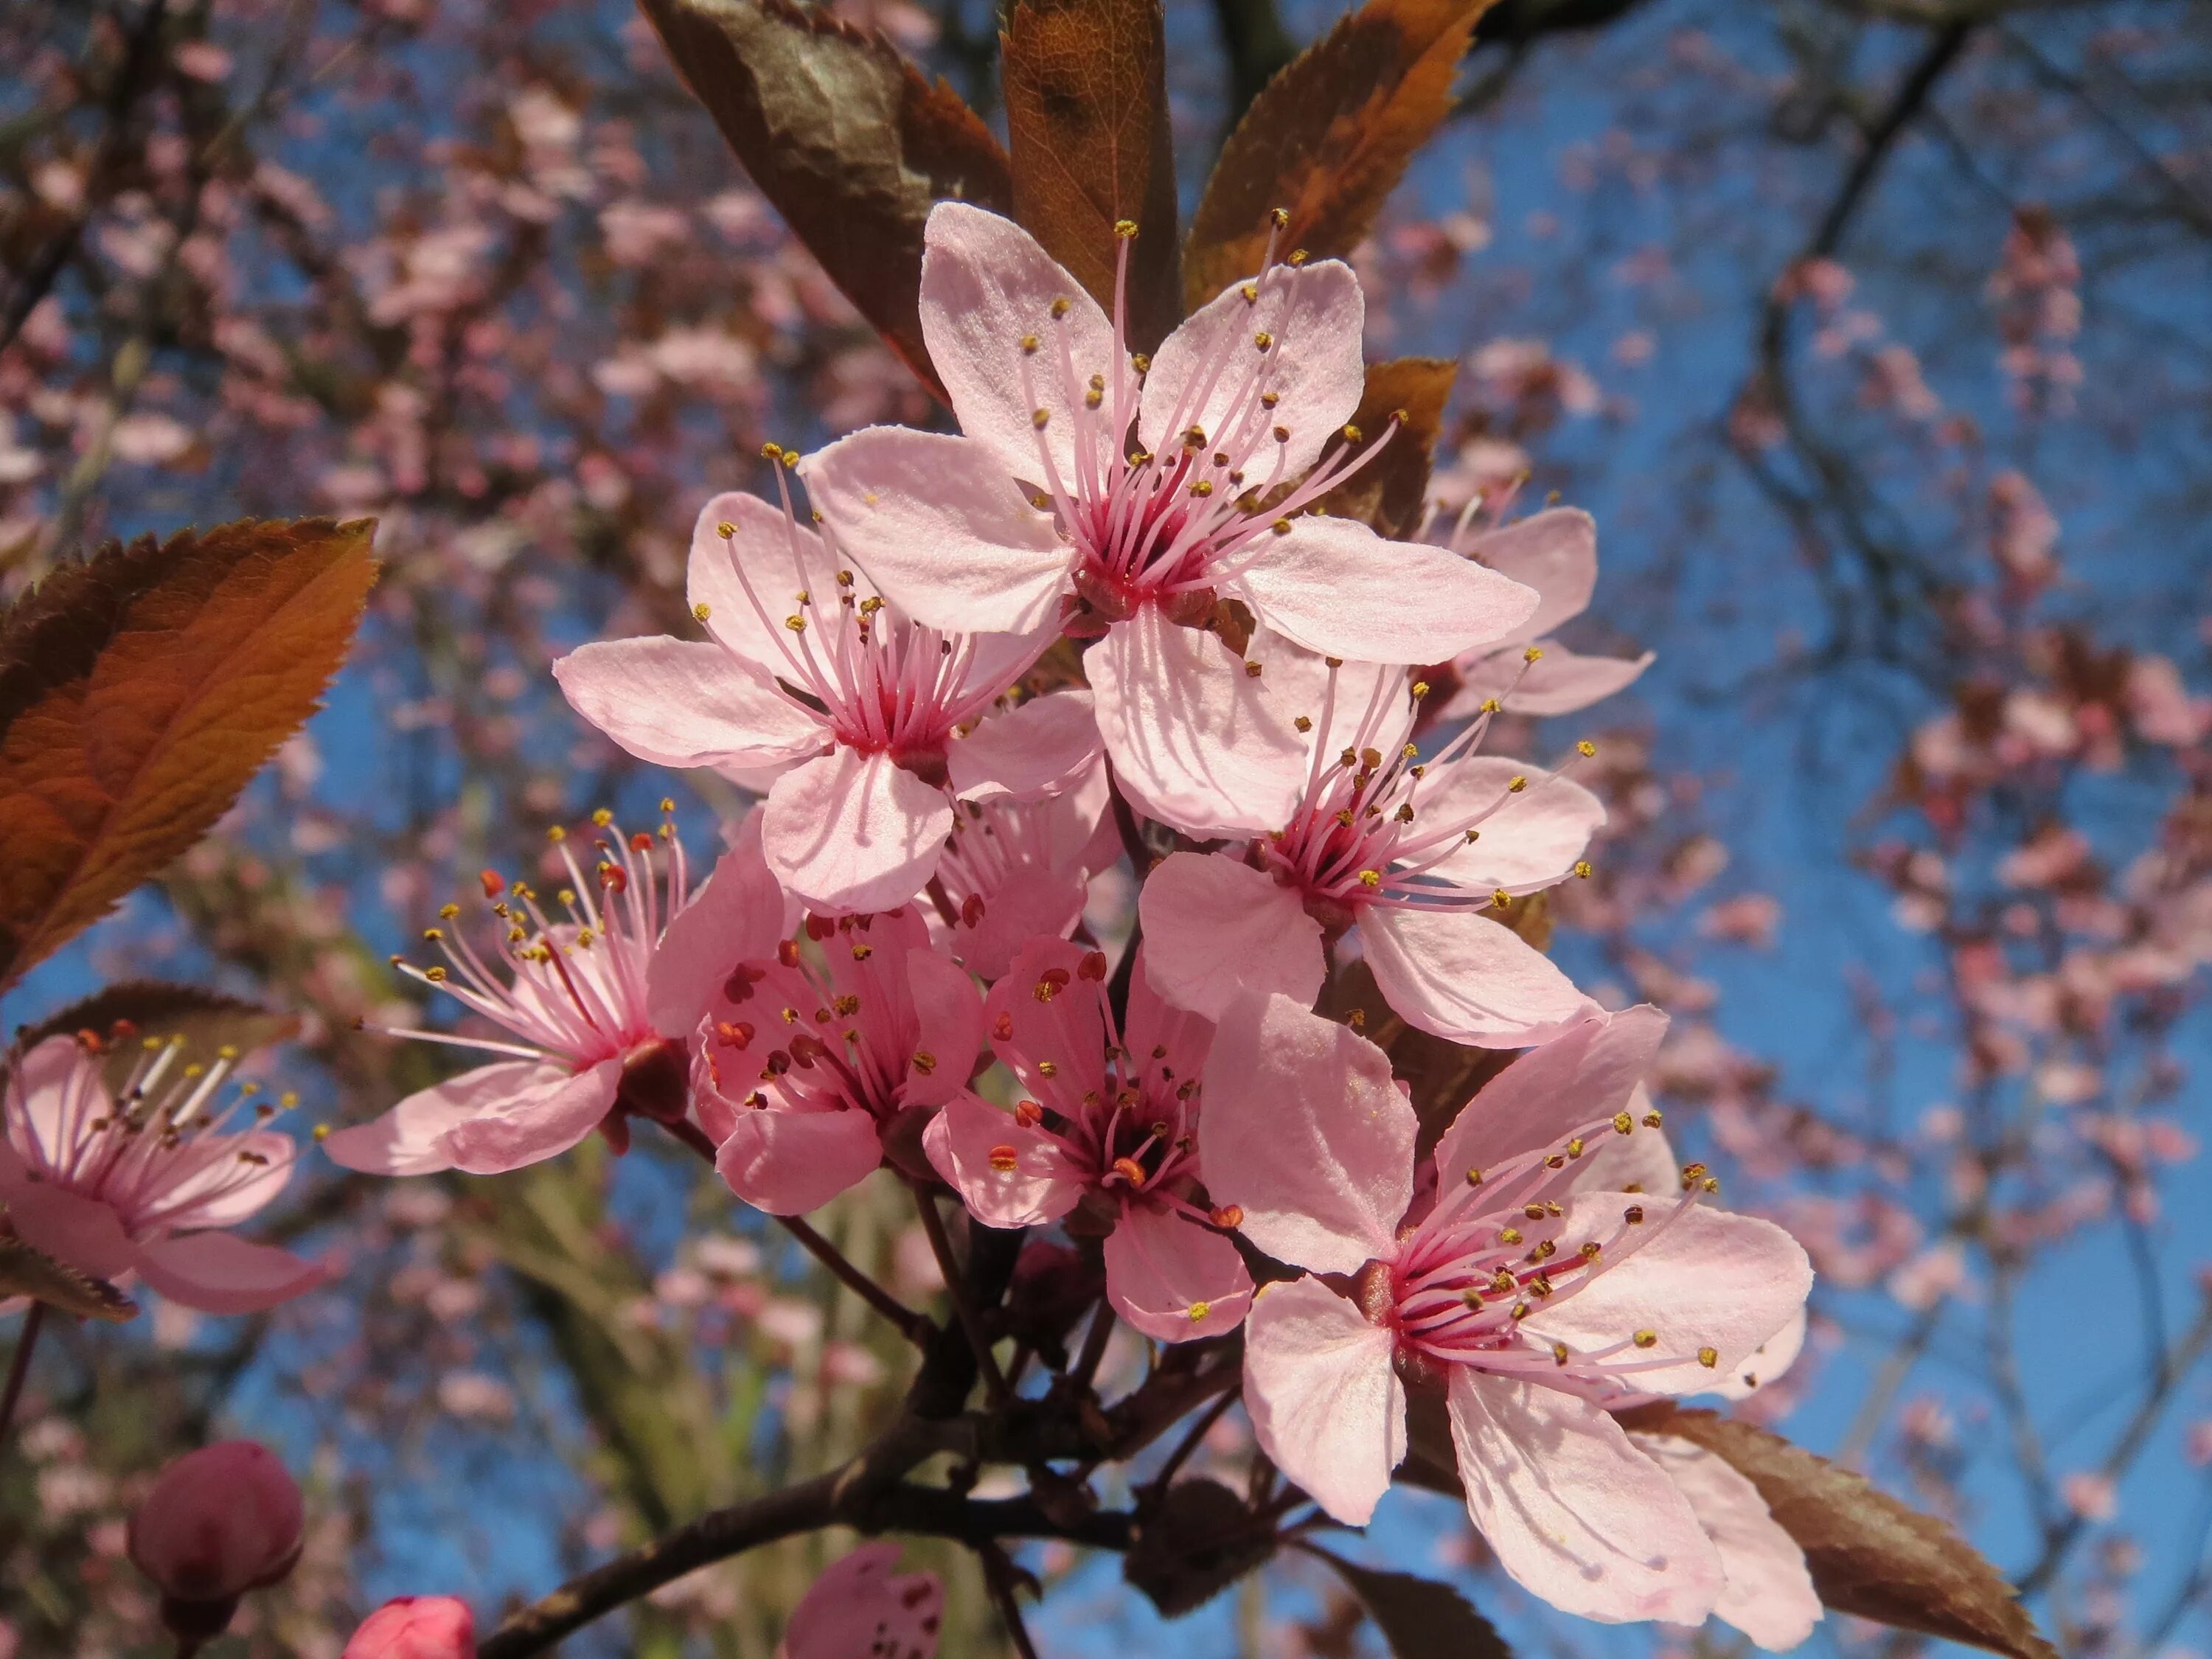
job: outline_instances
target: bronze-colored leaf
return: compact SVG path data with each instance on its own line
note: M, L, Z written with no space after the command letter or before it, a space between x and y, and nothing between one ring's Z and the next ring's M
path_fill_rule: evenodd
M785 0L639 0L679 72L709 112L750 177L862 315L938 396L943 397L920 331L918 301L924 224L933 203L947 198L1006 212L1014 205L1006 155L981 120L942 79L930 79L880 35Z
M1354 1564L1326 1551L1314 1550L1347 1581L1397 1659L1510 1659L1511 1651L1496 1629L1451 1586L1413 1575L1383 1571Z
M1455 74L1487 0L1369 0L1276 76L1248 110L1224 146L1194 220L1182 258L1185 301L1193 309L1257 270L1265 250L1270 210L1281 206L1290 215L1281 248L1304 247L1316 257L1346 255L1365 234L1410 160L1449 111Z
M1110 312L1121 240L1115 233L1117 221L1134 222L1139 231L1128 251L1127 319L1132 349L1149 352L1181 317L1176 185L1164 78L1164 30L1160 0L1016 0L1002 37L1003 73L1015 213L1021 223Z
M9 827L9 856L0 866L0 986L4 986L191 846L226 810L275 749L307 718L349 646L376 571L370 552L373 520L241 521L207 532L113 545L58 569L0 617L0 821Z
M1433 452L1457 371L1456 361L1403 357L1368 365L1362 398L1352 423L1371 441L1389 430L1394 415L1405 416L1376 453L1351 478L1322 499L1321 509L1332 515L1358 520L1389 538L1407 539L1418 530L1424 514Z
M0 1297L25 1296L74 1316L120 1323L135 1316L140 1310L133 1300L106 1281L94 1279L12 1237L0 1237Z
M1676 1436L1718 1455L1752 1480L1778 1523L1802 1548L1815 1587L1824 1603L1841 1613L2024 1659L2056 1659L2056 1654L2002 1575L1942 1520L1911 1509L1856 1474L1747 1421L1660 1402L1620 1414L1624 1425L1642 1431Z
M52 1035L87 1033L104 1042L118 1039L105 1070L111 1088L119 1088L139 1052L138 1039L169 1040L181 1038L188 1054L204 1062L228 1048L244 1054L291 1038L300 1028L299 1018L202 987L151 981L118 983L68 1006L21 1033L26 1048Z
M1146 1519L1124 1563L1125 1579L1145 1594L1166 1617L1176 1618L1194 1610L1225 1588L1271 1558L1275 1549L1274 1522L1255 1514L1241 1497L1217 1480L1199 1478L1181 1481L1168 1490L1157 1510Z

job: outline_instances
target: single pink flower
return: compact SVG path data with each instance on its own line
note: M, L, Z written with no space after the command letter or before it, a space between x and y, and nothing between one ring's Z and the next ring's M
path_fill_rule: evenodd
M163 1621L179 1637L205 1640L226 1629L241 1595L279 1582L291 1571L301 1550L304 1521L302 1495L279 1459L265 1447L251 1441L229 1441L205 1447L168 1463L129 1520L126 1541L130 1559L161 1591Z
M1108 1298L1136 1329L1163 1341L1185 1340L1235 1328L1251 1304L1252 1283L1237 1249L1195 1198L1203 1181L1194 1139L1201 1113L1200 1078L1213 1033L1208 1022L1164 1004L1146 983L1140 962L1131 987L1126 1030L1118 1027L1107 995L1105 957L1064 939L1033 939L984 1003L993 1049L1033 1095L1009 1114L963 1091L927 1127L923 1143L933 1164L986 1225L1014 1229L1064 1220L1103 1235Z
M1403 670L1316 661L1303 653L1273 651L1259 641L1271 697L1305 730L1304 747L1270 788L1292 803L1266 836L1230 853L1174 853L1151 872L1139 897L1150 975L1164 995L1213 1018L1240 992L1279 992L1310 1006L1326 976L1324 945L1357 925L1364 957L1391 1007L1415 1027L1482 1047L1517 1047L1542 1041L1595 1009L1547 958L1498 919L1514 899L1553 885L1571 874L1606 811L1595 796L1567 778L1514 760L1474 754L1491 721L1486 713L1425 762L1410 741L1419 698Z
M1649 651L1635 659L1578 655L1549 635L1553 629L1581 614L1589 605L1598 576L1595 520L1577 508L1550 508L1504 526L1477 531L1470 526L1478 496L1457 522L1450 544L1454 550L1534 591L1540 598L1536 610L1520 626L1425 673L1440 691L1423 709L1424 723L1471 719L1493 701L1516 715L1548 716L1576 712L1624 689L1636 680L1655 659Z
M1272 1287L1255 1301L1247 1334L1246 1399L1261 1447L1333 1516L1364 1524L1405 1452L1407 1387L1443 1390L1470 1516L1510 1575L1561 1609L1599 1620L1702 1621L1723 1593L1726 1570L1690 1498L1621 1428L1607 1407L1711 1389L1802 1309L1812 1277L1804 1252L1778 1227L1703 1206L1695 1165L1662 1194L1574 1190L1577 1164L1608 1136L1639 1130L1626 1108L1664 1031L1665 1018L1646 1006L1589 1020L1514 1061L1463 1109L1435 1148L1427 1182L1416 1181L1416 1117L1380 1050L1353 1032L1279 996L1241 1000L1222 1020L1207 1069L1209 1105L1200 1138L1218 1199L1241 1207L1243 1231L1259 1247L1316 1275Z
M845 437L800 464L814 499L891 599L922 623L1023 634L1060 628L1105 637L1085 660L1103 739L1122 784L1147 811L1194 834L1207 831L1245 757L1293 746L1237 676L1213 672L1237 661L1218 635L1201 629L1223 599L1238 599L1266 626L1319 653L1395 663L1439 661L1518 628L1536 607L1534 593L1442 548L1385 540L1362 524L1310 510L1379 447L1346 426L1362 397L1364 306L1357 277L1342 262L1274 263L1198 310L1148 360L1128 353L1119 276L1113 318L1013 222L961 203L939 203L927 222L920 307L924 337L965 435L877 426Z
M349 1639L340 1659L471 1659L475 1651L473 1616L466 1602L450 1596L403 1596L386 1602L364 1620Z
M856 1549L824 1570L793 1611L777 1659L935 1659L942 1617L943 1584L933 1572L892 1575L901 1548L894 1543L877 1542Z
M732 493L709 501L695 529L688 584L694 611L711 635L705 642L658 636L587 644L554 664L554 673L574 709L630 753L659 765L718 768L766 792L762 846L777 879L817 910L856 913L892 908L919 893L936 870L959 800L1039 798L1066 786L1099 751L1089 693L1064 691L994 713L994 707L1054 636L1048 628L1013 635L920 626L888 605L829 532L799 526L790 507Z
M738 1197L772 1214L793 1215L814 1209L864 1179L883 1162L884 1136L904 1113L939 1106L964 1089L982 1042L981 996L969 975L933 949L926 925L912 906L872 916L808 916L799 937L756 945L761 928L747 927L699 1029L691 1081L700 1121L720 1147L716 1168Z
M504 936L489 953L481 953L452 925L458 906L427 936L447 959L442 966L398 965L409 976L441 990L510 1035L501 1040L410 1029L387 1033L511 1056L410 1095L374 1121L329 1134L324 1147L343 1167L380 1175L421 1175L453 1168L481 1175L503 1172L561 1154L603 1126L618 1146L626 1145L628 1115L678 1118L684 1112L688 1045L746 923L766 915L771 940L789 906L760 859L758 813L750 816L710 879L694 893L682 848L666 823L659 839L642 831L625 837L610 818L598 819L597 862L587 878L565 835L555 836L571 884L557 895L564 920L550 917L534 888L484 872L482 885Z
M1091 877L1119 862L1124 848L1110 813L1110 791L1103 760L1096 760L1062 793L1037 800L964 803L958 811L938 872L950 915L932 911L932 933L955 958L988 981L1006 974L1016 952L1035 935L1066 937L1082 919Z
M258 1104L252 1085L240 1089L226 1108L214 1104L232 1065L222 1056L204 1071L179 1064L179 1047L158 1043L143 1051L118 1097L108 1089L100 1052L89 1040L55 1035L18 1054L7 1079L0 1148L0 1195L9 1224L27 1243L97 1279L135 1273L156 1291L188 1307L219 1316L264 1310L318 1286L326 1276L323 1267L276 1247L249 1243L226 1231L270 1203L287 1183L296 1152L292 1137L265 1126L225 1133L226 1126L241 1109L264 1121L280 1109Z

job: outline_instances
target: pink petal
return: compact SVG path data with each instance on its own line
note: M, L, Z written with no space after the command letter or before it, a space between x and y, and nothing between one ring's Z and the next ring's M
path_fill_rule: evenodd
M1298 894L1265 872L1222 854L1174 853L1155 867L1139 894L1139 910L1147 950L1146 971L1150 985L1170 1001L1210 1018L1217 1018L1240 993L1279 994L1310 1007L1326 976L1321 925L1307 915Z
M1744 1400L1787 1373L1801 1354L1808 1334L1807 1312L1802 1306L1779 1329L1711 1384L1709 1391L1729 1400Z
M654 636L586 644L554 663L553 672L572 707L615 743L640 759L670 767L772 766L784 763L818 749L827 738L821 722L781 696L762 672L751 669L718 644Z
M1486 567L1537 592L1541 602L1516 637L1525 639L1551 629L1582 613L1589 603L1598 574L1595 520L1580 508L1551 508L1475 538L1465 550Z
M1091 695L1087 691L1065 690L1031 699L1008 711L986 716L966 738L954 741L948 752L948 767L954 792L963 799L981 801L1004 797L1024 800L1054 793L1071 786L1102 752Z
M1629 1135L1606 1134L1576 1166L1569 1190L1572 1192L1605 1191L1669 1194L1678 1190L1680 1164L1663 1129L1643 1125L1642 1119L1653 1109L1651 1098L1640 1083L1630 1093L1623 1107L1636 1127ZM1571 1039L1564 1036L1547 1047L1557 1047Z
M1632 684L1656 658L1650 652L1633 659L1579 655L1552 639L1537 641L1543 654L1534 665L1526 663L1521 647L1468 654L1457 665L1461 681L1449 697L1430 711L1441 721L1473 717L1488 698L1497 698L1511 712L1531 716L1550 716L1577 712Z
M1025 1127L1007 1113L965 1091L949 1102L925 1129L922 1144L934 1170L958 1191L970 1212L987 1226L1011 1229L1047 1224L1067 1214L1081 1199L1088 1185L1056 1139L1037 1128ZM1015 1167L1002 1170L994 1164L994 1154L1002 1161L1011 1152Z
M1751 1480L1717 1455L1680 1438L1661 1435L1631 1434L1632 1443L1657 1463L1684 1496L1718 1553L1726 1583L1712 1612L1769 1652L1785 1652L1806 1640L1825 1613L1811 1580L1802 1551L1777 1522Z
M1597 1406L1565 1392L1455 1366L1450 1377L1449 1409L1458 1465L1471 1518L1508 1573L1527 1590L1565 1611L1605 1623L1658 1619L1692 1626L1703 1621L1723 1587L1720 1559L1686 1500L1657 1464L1635 1448L1615 1420Z
M655 1030L672 1038L688 1039L714 1000L726 976L738 962L770 956L797 924L799 908L769 870L762 849L762 811L757 808L745 815L732 844L687 905L667 924L647 972L647 1008Z
M32 1246L96 1279L112 1279L135 1265L137 1253L115 1209L108 1204L73 1193L47 1180L12 1186L6 1194L6 1213L16 1233Z
M969 974L931 949L909 949L907 970L921 1045L909 1060L900 1100L906 1106L933 1106L951 1099L965 1088L983 1041L984 1015L981 994Z
M1219 1334L1241 1324L1250 1305L1254 1287L1239 1251L1227 1237L1175 1213L1141 1202L1127 1205L1103 1249L1108 1297L1115 1311L1138 1331L1158 1340L1170 1343Z
M1595 1013L1514 1060L1464 1106L1439 1141L1434 1155L1440 1183L1448 1188L1472 1169L1491 1167L1510 1157L1555 1145L1591 1121L1607 1119L1623 1109L1654 1060L1668 1024L1667 1016L1647 1004L1614 1013ZM1669 1161L1649 1191L1667 1195L1677 1190L1679 1172L1659 1131L1635 1127L1627 1140L1633 1145L1656 1141ZM1602 1157L1622 1139L1608 1127L1595 1153Z
M1805 1252L1785 1231L1761 1219L1699 1206L1668 1221L1644 1243L1630 1232L1616 1244L1625 1209L1641 1203L1651 1228L1662 1219L1650 1199L1623 1194L1586 1193L1570 1197L1561 1228L1562 1251L1591 1238L1606 1242L1607 1258L1626 1253L1593 1275L1578 1275L1555 1297L1541 1302L1523 1323L1529 1336L1541 1343L1564 1343L1573 1355L1616 1346L1640 1330L1656 1335L1648 1358L1679 1358L1679 1364L1634 1373L1633 1386L1655 1394L1694 1394L1711 1390L1719 1379L1736 1372L1753 1351L1773 1337L1802 1307L1813 1281ZM1696 1358L1703 1347L1714 1351L1718 1363L1708 1368Z
M1567 877L1607 816L1601 800L1579 783L1510 758L1480 756L1431 769L1416 800L1416 830L1425 824L1446 825L1459 823L1495 807L1477 826L1479 840L1462 843L1431 868L1437 878L1477 891L1504 888L1516 896L1549 886ZM1508 787L1514 778L1526 779L1524 789L1516 793Z
M1269 1285L1255 1298L1246 1331L1244 1402L1261 1446L1278 1466L1337 1521L1365 1526L1406 1450L1406 1397L1393 1365L1394 1340L1388 1330L1368 1322L1352 1304L1310 1278Z
M526 1092L513 1096L447 1130L444 1141L453 1168L481 1176L503 1173L559 1155L576 1146L599 1125L613 1104L623 1067L620 1059L608 1059L568 1079L549 1078Z
M185 1306L215 1316L260 1312L317 1287L329 1276L324 1267L274 1247L250 1243L228 1232L210 1231L164 1240L140 1249L136 1264L140 1277L155 1291Z
M862 1659L862 1656L880 1656L880 1659L936 1659L942 1613L944 1586L934 1573L891 1575L901 1553L896 1543L880 1542L861 1546L824 1571L793 1611L777 1659Z
M1088 897L1087 884L1081 872L1030 866L1012 871L985 900L981 915L972 926L964 921L949 933L948 944L963 964L988 981L1006 975L1018 950L1035 936L1066 939L1081 919Z
M695 523L687 572L687 604L696 615L702 604L708 610L702 622L710 635L738 659L772 675L796 681L792 637L782 624L798 591L827 588L841 564L812 527L787 519L781 507L743 492L726 492L709 500ZM852 590L856 599L868 598L873 590L862 582ZM719 532L726 523L737 532L726 542Z
M864 1180L881 1162L881 1143L872 1118L864 1110L799 1111L772 1105L737 1110L732 1132L722 1142L716 1161L717 1170L738 1197L772 1215L797 1215L815 1209Z
M952 806L943 791L900 768L886 754L866 754L842 745L779 779L768 796L763 826L763 851L769 868L786 888L819 911L857 914L893 909L919 892L934 872L952 822Z
M1086 1091L1103 1091L1105 1028L1097 985L1078 978L1089 950L1055 937L1030 939L986 998L985 1012L994 1054L1049 1104L1073 1112ZM1055 1074L1047 1079L1036 1070L1039 1061L1053 1065ZM1010 1038L998 1035L1010 1028Z
M9 1133L19 1136L28 1131L30 1163L43 1168L70 1167L73 1151L90 1133L89 1124L107 1115L113 1103L101 1076L100 1061L70 1035L58 1035L44 1039L26 1053L7 1079Z
M1079 384L1119 372L1109 319L1080 285L1012 220L962 204L943 201L933 209L926 228L920 308L925 341L965 434L989 449L1007 475L1044 484L1046 451L1064 484L1074 487L1079 425L1097 429L1100 421L1071 404L1060 362L1060 339L1065 337ZM1025 364L1021 341L1032 335L1043 349ZM1033 423L1033 411L1041 406L1050 416L1041 432ZM1054 320L1050 308L1063 299L1068 304L1066 317Z
M1139 429L1146 449L1169 452L1187 428L1197 424L1217 445L1238 443L1229 425L1249 404L1248 375L1260 362L1253 336L1264 331L1273 336L1271 388L1279 395L1267 422L1288 430L1280 477L1294 480L1310 469L1357 410L1365 385L1363 356L1364 302L1357 276L1342 261L1325 260L1298 268L1278 267L1266 279L1255 301L1246 301L1240 285L1226 289L1185 320L1159 347L1144 383ZM1274 446L1262 432L1253 476L1275 465Z
M1366 960L1391 1008L1411 1024L1435 1035L1481 1047L1518 1047L1542 1042L1596 1009L1548 959L1507 927L1470 908L1425 909L1367 906L1360 912L1360 929Z
M1264 555L1229 584L1246 597L1258 621L1310 651L1363 662L1399 664L1445 661L1477 645L1500 638L1523 624L1538 603L1534 592L1442 548L1384 539L1366 526L1347 519L1300 514L1287 534L1266 538Z
M133 1205L135 1231L190 1231L235 1225L273 1201L288 1182L298 1150L289 1135L270 1129L235 1134L206 1136L181 1143L142 1184Z
M1085 657L1102 738L1121 787L1145 813L1200 839L1279 828L1287 820L1305 781L1305 751L1286 714L1276 711L1224 643L1211 633L1174 626L1149 605L1117 625Z
M884 425L854 433L803 460L800 470L812 499L838 536L894 605L915 621L951 633L1026 635L1058 623L1060 595L1068 588L1069 550L1058 535L1050 513L1039 511L989 451L967 438Z
M1161 997L1150 975L1148 948L1139 942L1123 1027L1123 1045L1133 1056L1148 1057L1163 1049L1158 1060L1180 1079L1199 1076L1211 1048L1214 1029L1212 1022Z
M410 1095L373 1121L334 1132L321 1142L324 1152L340 1166L366 1174L410 1176L440 1172L455 1167L446 1137L454 1127L520 1097L536 1098L564 1086L573 1075L565 1066L520 1059L479 1067Z
M1393 1083L1388 1056L1346 1026L1322 1018L1288 998L1246 995L1230 1006L1218 1024L1206 1066L1198 1139L1209 1194L1216 1204L1243 1208L1242 1231L1260 1248L1281 1260L1318 1272L1349 1273L1394 1253L1396 1230L1411 1201L1417 1119L1403 1092Z

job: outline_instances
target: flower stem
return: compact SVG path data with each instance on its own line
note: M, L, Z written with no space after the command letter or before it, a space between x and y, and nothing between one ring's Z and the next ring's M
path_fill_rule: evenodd
M941 1216L931 1194L918 1184L912 1187L919 1212L956 1315L968 1337L992 1406L1002 1405L1010 1396L1011 1390L995 1358L978 1314L967 1294L963 1273Z
M907 1306L852 1262L835 1244L799 1216L785 1216L775 1218L794 1238L829 1269L834 1276L897 1328L908 1340L925 1346L934 1327L931 1320Z
M27 1377L34 1346L42 1327L46 1304L34 1300L27 1312L15 1344L3 1392L0 1392L0 1443L5 1443Z

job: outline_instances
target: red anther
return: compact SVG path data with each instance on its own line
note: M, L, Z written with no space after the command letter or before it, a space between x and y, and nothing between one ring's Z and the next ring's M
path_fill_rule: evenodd
M809 939L818 943L835 935L838 927L836 920L830 917L810 914L806 918L805 930Z
M136 1036L139 1029L136 1023L127 1018L119 1018L111 1023L110 1036L118 1042L125 1042Z
M1245 1215L1240 1206L1231 1204L1214 1209L1211 1213L1210 1218L1215 1226L1225 1231L1233 1230L1241 1225Z
M714 1028L717 1040L721 1045L741 1051L747 1048L756 1033L756 1028L749 1022L717 1021Z
M991 1148L988 1156L990 1164L994 1170L1001 1173L1012 1173L1018 1166L1018 1151L1013 1146L1002 1144Z
M793 1036L789 1048L794 1062L802 1066L811 1066L827 1053L826 1046L811 1035L802 1033Z
M1014 1109L1014 1115L1018 1123L1025 1127L1033 1127L1042 1121L1042 1109L1040 1103L1033 1100L1025 1099L1018 1103Z
M651 850L653 843L652 836L647 832L639 831L632 834L629 840L629 847L633 852L644 853Z
M785 939L779 942L777 948L777 957L780 963L786 968L797 968L800 958L796 940ZM809 926L811 931L813 920L810 918Z
M1106 979L1108 971L1107 958L1102 951L1093 951L1085 954L1079 964L1078 973L1080 977L1091 982L1102 982Z
M1132 1188L1142 1188L1147 1177L1144 1166L1133 1158L1125 1157L1115 1159L1112 1168L1124 1177Z
M962 902L960 915L963 924L972 928L980 925L985 913L984 902L979 895L970 894Z
M76 1041L82 1048L90 1053L96 1054L101 1051L103 1045L102 1040L99 1033L89 1029L81 1029L75 1035Z
M503 878L495 870L485 868L480 872L479 879L484 896L488 900L495 899L504 891L507 884Z
M1046 970L1039 978L1034 988L1034 994L1037 1001L1049 1003L1070 981L1071 976L1065 969L1055 968Z
M992 1035L995 1040L1001 1042L1012 1042L1014 1033L1010 1012L1001 1012L994 1020Z
M749 999L756 984L765 976L764 971L748 963L741 963L728 976L722 987L723 997L732 1002L743 1002Z
M629 883L628 873L617 866L604 865L599 871L599 879L604 889L611 893L618 895L626 892Z

